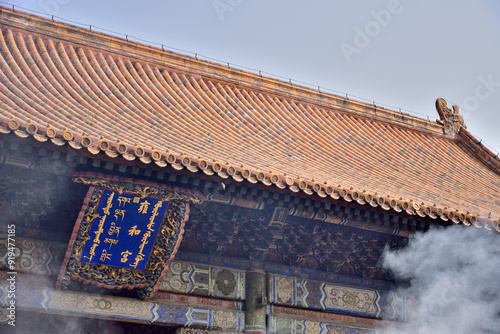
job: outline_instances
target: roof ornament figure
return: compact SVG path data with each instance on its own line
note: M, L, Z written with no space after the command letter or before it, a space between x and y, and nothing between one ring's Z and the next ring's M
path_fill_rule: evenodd
M458 105L452 105L453 110L447 107L447 102L442 98L438 98L436 101L436 108L438 113L440 117L440 120L437 120L438 123L444 125L444 130L445 134L458 134L463 126L464 130L467 128L464 123L463 115L460 115Z

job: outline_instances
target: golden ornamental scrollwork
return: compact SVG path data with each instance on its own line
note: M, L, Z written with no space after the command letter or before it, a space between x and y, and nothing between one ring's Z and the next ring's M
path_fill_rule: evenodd
M201 204L204 200L202 194L188 193L175 189L170 189L165 187L145 185L133 182L127 182L111 179L103 179L98 177L86 176L74 176L72 180L76 183L80 183L88 185L115 189L120 194L124 193L124 192L136 194L142 198L149 196L161 196L162 200L166 201L175 200L181 200L197 204Z

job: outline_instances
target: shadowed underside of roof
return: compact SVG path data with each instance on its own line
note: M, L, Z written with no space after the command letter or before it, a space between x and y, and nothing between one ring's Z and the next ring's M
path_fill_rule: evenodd
M166 56L147 58L143 49L156 56L160 51L101 34L25 14L2 9L0 43L0 107L2 132L14 131L21 136L33 136L40 141L50 140L59 145L67 144L76 149L86 149L95 154L103 152L112 157L118 157L198 172L232 178L238 181L262 182L266 185L352 201L415 214L496 227L500 216L500 181L498 160L492 160L493 166L486 165L455 136L443 135L443 126L410 116L302 88L286 87L285 83L169 52ZM490 223L474 221L478 214L485 218L492 213ZM470 143L475 138L464 136Z

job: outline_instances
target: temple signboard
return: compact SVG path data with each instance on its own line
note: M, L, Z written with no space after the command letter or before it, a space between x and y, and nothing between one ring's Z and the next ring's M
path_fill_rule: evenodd
M185 222L188 218L189 203L202 203L203 195L191 191L142 181L124 180L114 177L106 177L102 175L85 174L73 174L73 180L90 186L83 206L73 232L57 283L57 288L65 288L74 280L114 289L137 289L139 297L146 299L152 296L167 265L173 258L181 241Z
M119 194L116 190L104 189L98 209L99 217L95 218L89 232L90 239L86 243L81 256L80 261L92 263L144 270L169 202L152 197L143 198L133 194L125 193Z

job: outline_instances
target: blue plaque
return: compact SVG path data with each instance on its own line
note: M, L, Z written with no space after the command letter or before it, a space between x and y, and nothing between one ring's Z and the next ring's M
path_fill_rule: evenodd
M100 215L93 220L89 233L90 238L84 246L80 261L85 262L144 270L169 202L152 197L142 198L134 194L124 193L120 194L116 191L105 189L100 201L97 212Z
M59 288L67 288L75 281L112 289L136 289L139 298L148 299L155 293L168 264L174 257L180 244L189 212L189 203L203 203L204 195L195 191L140 180L136 180L85 172L72 172L73 180L90 186L74 228L56 285Z

